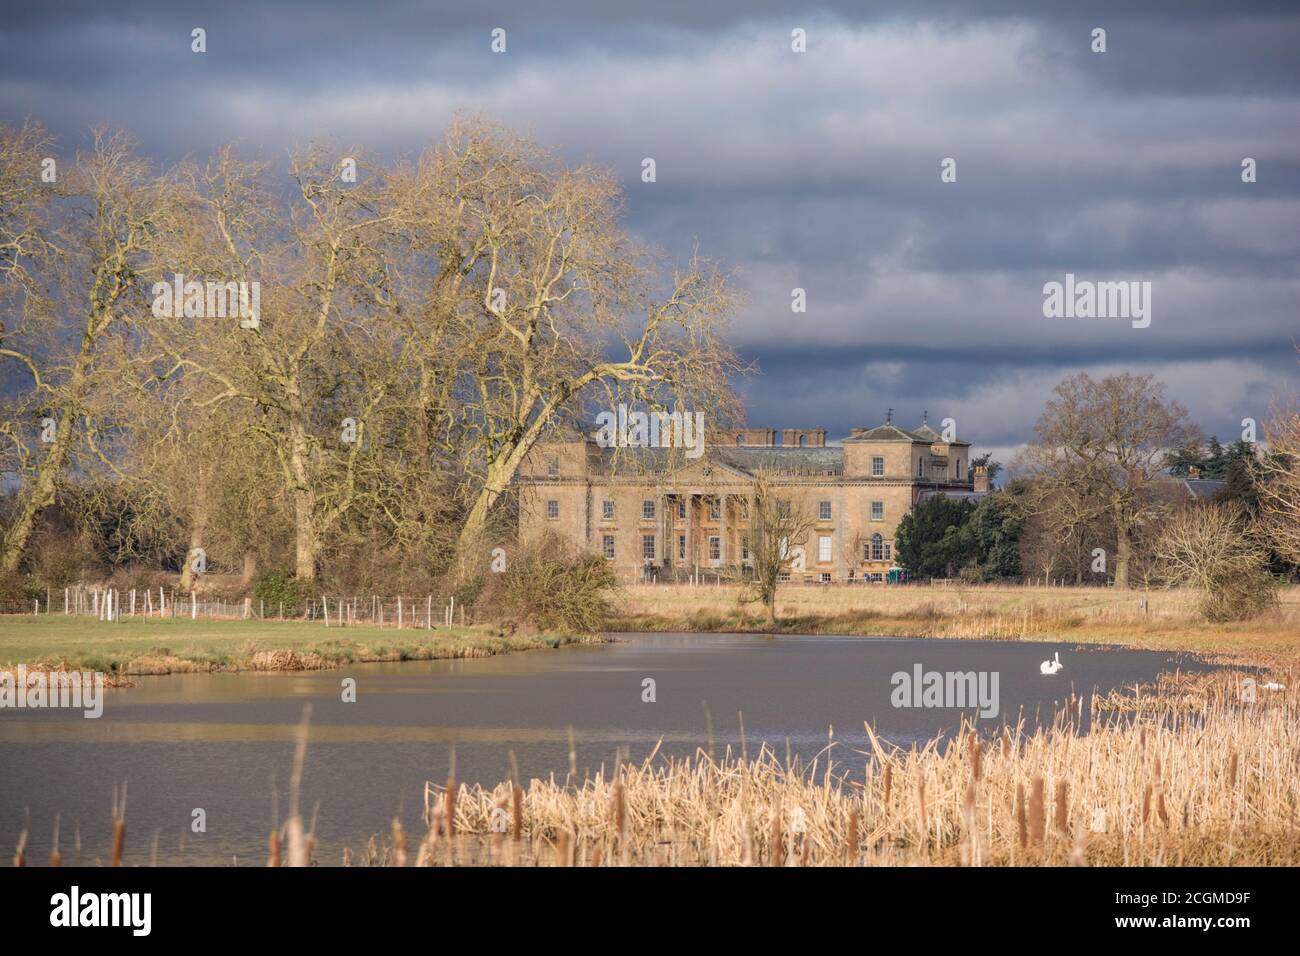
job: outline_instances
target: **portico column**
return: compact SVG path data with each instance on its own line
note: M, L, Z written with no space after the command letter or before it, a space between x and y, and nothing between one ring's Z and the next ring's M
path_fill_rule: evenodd
M719 494L719 506L720 522L719 529L720 545L719 554L721 567L727 567L727 497L725 493Z
M686 504L686 537L687 541L686 554L684 559L687 572L692 573L694 561L693 542L693 532L692 528L694 512L694 494L688 491L683 497Z
M669 496L665 493L660 495L660 508L658 515L659 532L658 537L659 545L658 564L662 567L666 567L669 563L672 554L669 548L669 540L671 536L671 518L668 513L669 507Z

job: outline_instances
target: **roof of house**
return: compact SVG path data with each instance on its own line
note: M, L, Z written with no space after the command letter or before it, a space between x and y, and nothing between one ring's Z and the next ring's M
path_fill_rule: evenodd
M929 489L919 492L918 501L925 501L937 497L942 497L953 500L978 502L991 493L986 491L955 491L939 489Z
M704 459L750 474L763 470L806 475L841 475L843 471L843 451L840 447L746 446L713 445L706 448ZM599 448L600 468L608 473L616 469L622 472L633 472L644 469L653 472L663 472L670 463L669 455L676 451L678 467L691 462L681 460L681 449L647 448Z
M913 431L903 429L891 423L886 423L869 429L854 429L849 437L842 440L846 443L892 441L902 441L931 444L939 443L963 446L969 446L968 442L956 440L946 441L941 434L925 423Z
M904 430L891 423L887 423L868 429L854 429L844 442L888 441L927 442L931 440Z
M806 474L839 475L843 473L843 449L838 447L824 447L768 446L762 447L723 446L713 449L714 458L746 471L769 470Z
M1202 479L1184 478L1180 481L1191 497L1199 499L1207 499L1212 497L1226 486L1227 481L1218 479Z

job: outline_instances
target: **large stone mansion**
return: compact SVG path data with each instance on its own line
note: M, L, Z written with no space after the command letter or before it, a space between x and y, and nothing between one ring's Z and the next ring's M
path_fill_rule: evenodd
M755 474L760 472L816 519L815 527L790 569L788 578L813 583L886 581L893 562L894 535L900 520L916 503L932 495L981 498L988 490L988 478L981 467L971 474L968 442L948 441L925 423L912 432L888 422L871 429L856 429L837 446L826 446L826 429L736 429L712 433L703 456L689 462L657 448L630 453L600 446L591 435L537 445L524 460L518 477L520 540L526 541L550 530L581 546L602 553L627 577L681 578L702 572L743 569L749 562L746 511Z

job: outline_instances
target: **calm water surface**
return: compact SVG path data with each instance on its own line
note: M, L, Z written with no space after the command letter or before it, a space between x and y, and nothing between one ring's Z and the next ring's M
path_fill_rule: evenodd
M457 779L493 784L508 777L512 751L524 778L566 775L572 755L579 775L612 765L621 746L634 759L648 755L661 739L664 751L681 756L707 745L710 725L717 753L741 746L741 721L750 754L763 742L808 761L823 750L833 727L833 759L849 773L861 767L868 720L880 736L904 746L957 728L964 712L956 709L897 709L891 705L891 675L899 670L998 671L1001 716L979 723L993 730L1007 722L1047 720L1069 693L1117 690L1167 671L1206 669L1186 655L1018 642L842 637L671 634L617 636L618 643L530 652L479 660L360 665L328 672L185 675L137 679L139 687L107 691L103 718L86 721L79 712L0 710L0 848L9 853L27 825L30 857L34 863L47 859L55 813L60 815L64 857L89 862L103 857L109 844L112 787L127 782L128 862L148 863L156 835L160 862L263 862L276 808L284 816L295 726L308 700L314 711L304 779L304 812L318 806L318 857L336 863L345 845L356 851L399 816L410 830L420 832L424 780L445 781L454 748ZM1040 675L1038 664L1059 649L1065 668L1053 678ZM357 702L341 701L341 682L348 676L357 680ZM207 833L189 832L194 808L206 810ZM642 702L644 679L655 681L655 702Z

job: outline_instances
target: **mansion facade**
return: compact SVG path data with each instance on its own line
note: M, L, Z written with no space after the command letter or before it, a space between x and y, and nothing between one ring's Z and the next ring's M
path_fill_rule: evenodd
M626 575L678 580L702 572L741 572L749 564L747 511L755 475L762 473L777 493L796 502L815 523L783 578L800 582L842 583L886 580L892 567L895 530L905 513L929 496L979 498L988 492L988 477L982 468L970 469L968 442L946 440L925 423L912 432L888 422L871 429L856 429L837 446L827 446L825 429L734 429L711 433L703 456L687 461L673 449L617 449L602 447L590 436L539 444L528 454L518 473L520 542L554 531L578 546L602 554Z

